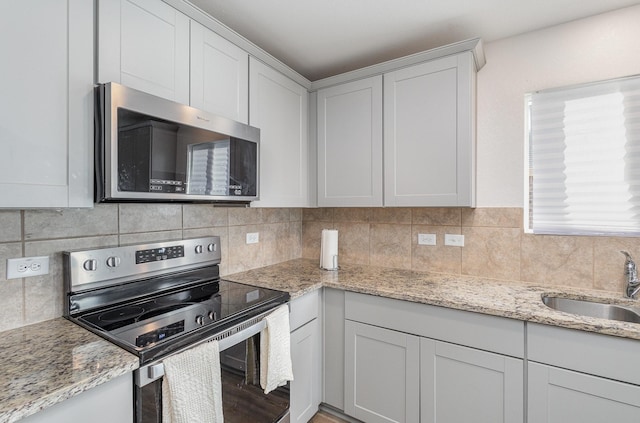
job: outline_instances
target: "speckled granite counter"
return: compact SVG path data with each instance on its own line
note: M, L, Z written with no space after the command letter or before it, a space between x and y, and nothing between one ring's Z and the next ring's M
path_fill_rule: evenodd
M548 294L580 299L597 299L604 302L640 305L640 301L625 300L622 296L604 292L536 285L471 277L419 272L370 266L342 265L340 271L326 271L319 269L316 260L298 259L271 266L226 276L225 279L287 291L295 298L323 287L327 287L409 301L487 314L640 340L640 324L627 323L573 315L552 310L541 303L541 296ZM138 358L66 320L61 318L4 332L0 342L0 423L12 422L85 391L118 376L134 370L138 367Z
M578 299L595 299L605 302L640 306L640 301L628 300L620 295L599 291L536 285L463 276L439 274L369 266L342 265L339 271L326 271L319 268L316 260L297 259L279 264L224 277L229 280L257 285L290 292L292 299L323 286L356 292L486 314L634 339L640 340L640 324L621 322L575 315L556 311L545 306L540 298L546 294Z
M136 369L139 365L137 357L70 322L62 318L56 319L3 332L0 341L0 423L13 422L99 385L111 379Z

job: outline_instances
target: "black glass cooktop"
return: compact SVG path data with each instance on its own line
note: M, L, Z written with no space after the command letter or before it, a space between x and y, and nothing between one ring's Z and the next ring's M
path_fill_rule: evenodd
M156 278L124 285L118 290L110 288L104 292L86 293L73 299L84 307L90 304L107 304L75 317L87 327L133 352L138 353L162 345L167 345L204 332L208 334L215 329L262 312L266 306L273 307L273 304L282 303L288 301L288 293L214 278L210 280L211 274L200 270L170 276L169 281L164 278ZM139 295L140 293L156 292L155 294ZM133 293L139 294L136 298L130 298Z
M141 322L148 322L176 311L189 309L198 304L206 305L217 311L221 309L220 281L215 281L192 287L176 292L165 294L151 299L134 302L83 316L83 320L105 331L109 332ZM223 317L218 311L210 320L216 320Z

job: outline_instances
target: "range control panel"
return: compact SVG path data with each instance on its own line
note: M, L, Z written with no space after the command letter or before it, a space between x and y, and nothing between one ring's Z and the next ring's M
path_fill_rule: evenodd
M136 251L135 259L137 264L145 263L184 257L184 246L180 245L177 246L163 247L151 249L141 250Z
M154 273L160 271L169 271L195 265L212 265L219 264L221 259L220 240L219 236L146 244L78 251L64 252L65 276L66 291L75 292L85 289L93 288L96 283L102 286L119 283L128 279L142 278L147 273Z

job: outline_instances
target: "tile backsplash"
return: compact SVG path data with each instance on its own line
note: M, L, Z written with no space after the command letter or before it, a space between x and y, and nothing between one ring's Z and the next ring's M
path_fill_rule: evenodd
M153 204L100 204L92 209L37 210L0 211L0 331L62 316L63 292L62 251L217 235L221 236L222 252L221 274L225 275L301 257L302 209L214 207L210 205ZM50 256L50 272L46 275L20 279L6 280L6 258ZM259 232L260 243L247 245L245 236L250 232Z
M371 264L379 266L529 282L546 285L568 286L604 290L622 294L625 281L623 267L625 259L619 250L628 250L640 263L640 239L631 237L598 237L533 235L523 233L523 210L519 208L325 208L321 209L303 209L303 221L302 256L314 259L319 257L321 229L337 229L339 233L339 263ZM444 234L464 234L464 247L444 246ZM437 246L417 245L418 233L436 234Z
M624 283L622 250L627 250L640 261L640 239L629 237L544 236L525 234L522 228L522 208L317 208L313 209L285 208L233 208L186 204L101 204L92 209L37 210L0 210L0 331L61 316L63 300L62 251L216 235L220 235L223 251L221 270L223 275L265 266L300 257L319 259L321 229L339 229L339 263L354 263L426 271L604 290L622 294ZM22 279L6 280L6 258L50 255L50 274ZM463 234L465 247L444 246L444 234ZM417 245L418 233L436 234L437 246ZM259 232L259 244L245 244L246 233Z

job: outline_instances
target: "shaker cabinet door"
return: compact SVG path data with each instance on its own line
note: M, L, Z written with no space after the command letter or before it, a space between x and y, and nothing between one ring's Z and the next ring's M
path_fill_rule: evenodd
M356 206L383 206L382 188L382 76L373 77L319 90L317 99L318 111L318 206Z
M248 124L248 53L193 20L191 26L191 39L190 94L191 106L237 121Z
M305 88L256 59L250 58L250 82L249 86L250 118L249 124L260 129L260 200L252 204L261 207L304 207L309 205L309 187L308 162L309 158L308 135L308 92Z
M388 423L392 422L419 423L419 355L420 343L418 337L407 334L347 320L345 326L345 413L368 423Z
M0 157L0 208L93 207L93 24L94 2L82 0L35 0L31 1L0 1L0 24L4 36L0 38L2 94L0 98L0 142L2 146Z
M522 423L524 417L523 360L425 338L421 338L420 352L421 356L421 423L455 423L464 422L487 423Z
M291 350L294 379L291 383L291 423L307 423L315 414L321 401L321 387L322 383L321 366L321 349L319 319L314 319L291 333Z
M162 1L152 0L99 0L98 5L98 82L103 83L113 81L132 88L185 104L189 104L189 18Z
M434 60L388 73L384 75L384 144L385 206L474 206L475 170L474 150L475 102L475 70L471 52Z
M640 418L640 386L620 382L541 364L530 362L528 366L528 423L591 423L614 422L637 422Z

